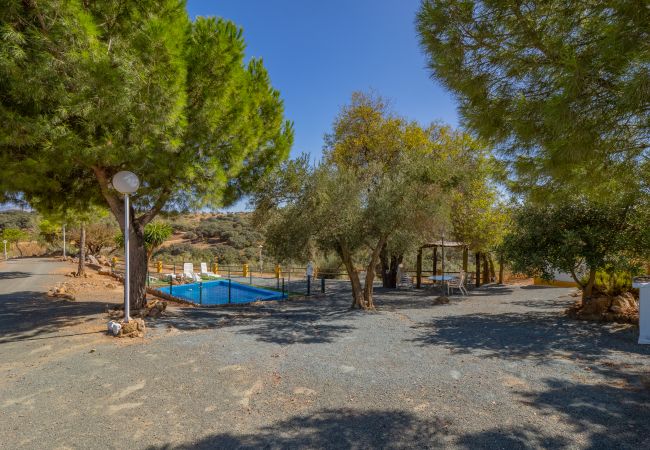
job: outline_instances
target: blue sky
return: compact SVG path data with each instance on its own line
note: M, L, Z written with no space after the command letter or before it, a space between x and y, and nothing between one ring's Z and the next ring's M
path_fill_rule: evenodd
M262 58L275 88L279 90L285 103L286 117L294 122L295 138L292 156L307 152L318 158L321 153L324 134L330 130L332 122L341 106L347 103L353 91L371 89L391 100L392 107L399 114L425 124L437 120L456 126L458 122L455 99L431 78L425 66L425 59L419 48L414 26L414 19L420 0L189 0L188 7L189 16L220 16L231 20L243 28L247 49L247 56Z

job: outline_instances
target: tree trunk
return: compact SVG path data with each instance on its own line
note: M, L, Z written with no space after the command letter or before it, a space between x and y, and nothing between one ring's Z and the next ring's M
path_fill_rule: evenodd
M16 241L15 244L16 249L18 250L20 258L21 257L23 257L23 251L19 245L19 242Z
M583 306L590 300L593 294L593 288L595 283L596 271L594 268L590 268L589 272L589 276L588 280L583 289L582 302Z
M399 264L401 264L403 260L403 255L388 254L387 247L385 244L380 253L380 267L382 278L382 286L385 288L397 288L397 276Z
M482 283L484 284L488 284L489 282L489 277L488 262L486 254L482 253L483 265L483 272Z
M130 258L130 307L134 310L144 308L146 301L147 256L145 248L144 235L144 227L138 222L132 222L130 229L130 240L129 244Z
M504 272L504 259L502 254L500 254L499 257L499 277L498 282L499 284L503 284Z
M351 285L353 298L352 301L351 308L362 308L363 300L363 289L362 289L358 274L355 268L349 251L345 245L339 245L337 252L345 267L349 277Z
M481 283L481 275L480 277L481 272L480 267L481 261L479 252L475 252L475 285L477 288L480 287Z
M422 268L422 249L421 247L418 251L417 255L416 264L416 288L419 289L421 288Z
M131 266L130 275L130 305L132 309L141 309L146 301L146 278L147 274L146 255L144 236L144 226L150 222L164 208L172 192L163 190L154 201L152 207L147 212L136 218L134 208L130 206L130 215L131 221L129 233L130 239ZM124 199L114 191L110 189L110 175L107 168L96 166L91 166L96 178L103 196L120 226L123 233L125 232L124 215Z
M488 253L487 255L489 266L490 277L490 281L493 282L496 280L496 276L494 263L492 258L491 254Z
M375 271L379 258L379 255L385 243L385 237L382 236L372 253L370 260L366 269L366 274L363 299L364 301L363 309L370 310L374 310L375 308L373 298Z
M77 277L85 275L85 269L86 247L86 229L85 224L82 224L80 228L80 236L79 249L78 264Z

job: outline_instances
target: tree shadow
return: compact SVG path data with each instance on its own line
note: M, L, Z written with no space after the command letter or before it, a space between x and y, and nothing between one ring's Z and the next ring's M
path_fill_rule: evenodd
M527 313L479 314L433 318L428 322L414 326L421 333L411 341L424 345L440 345L448 348L457 353L471 353L481 350L483 355L508 358L529 356L542 358L551 357L553 352L569 353L581 358L598 357L614 351L620 351L650 355L650 348L636 345L636 333L627 328L619 328L602 324L577 321L560 316L555 312L529 312Z
M9 272L0 272L0 280L7 280L14 279L27 278L34 274L29 272L17 271L11 271Z
M218 308L181 308L169 313L156 321L156 326L168 326L187 331L210 328L237 327L236 333L256 336L258 341L287 345L296 343L309 344L331 343L338 337L356 329L348 323L361 312L350 311L348 302L343 302L339 299L315 298L305 300L294 301L264 302L253 305L240 305Z
M560 436L554 436L547 431L543 430L538 427L512 427L504 429L502 428L496 429L492 429L476 433L460 436L456 443L459 448L465 448L469 450L478 449L559 449L570 447L571 442L566 437Z
M563 379L549 378L544 381L547 388L533 391L517 392L521 402L536 409L539 416L554 416L565 426L569 426L571 435L580 435L581 439L587 441L582 447L592 449L633 449L648 448L650 440L650 376L647 372L647 367L633 367L631 372L629 365L622 365L626 367L596 367L592 368L607 380L598 384L576 382ZM548 430L526 427L512 427L505 430L497 429L487 430L479 433L462 436L458 443L469 449L484 447L490 443L498 443L498 448L563 448L570 444L558 436L549 436Z
M427 420L419 418L409 412L384 410L364 411L349 409L325 409L306 416L295 416L260 429L257 433L238 435L227 433L213 435L196 442L187 443L176 446L169 444L161 446L150 446L149 450L196 449L251 449L255 448L278 449L318 448L355 449L400 448L420 448L443 447L442 439L446 432L446 423L441 420Z
M23 291L0 295L0 344L4 343L35 339L41 335L57 331L66 326L75 325L93 320L92 315L101 313L105 309L105 305L97 302L80 302L60 300L46 297L42 292L30 291Z

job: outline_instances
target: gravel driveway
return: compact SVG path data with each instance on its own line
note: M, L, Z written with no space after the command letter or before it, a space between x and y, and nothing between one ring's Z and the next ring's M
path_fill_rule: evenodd
M560 314L571 301L567 289L534 287L490 287L473 292L469 298L453 298L451 304L432 306L430 291L377 292L378 313L350 312L345 284L326 298L223 309L172 309L171 315L153 324L144 340L115 340L104 335L99 328L97 302L61 303L38 297L40 275L46 266L33 259L20 264L0 265L0 447L7 448L390 448L650 448L650 348L636 345L636 332L630 328L570 321Z

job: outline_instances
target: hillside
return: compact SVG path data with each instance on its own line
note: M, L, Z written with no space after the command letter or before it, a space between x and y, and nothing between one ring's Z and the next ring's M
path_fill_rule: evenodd
M197 213L172 215L161 219L171 225L174 231L172 238L165 243L162 248L155 253L154 258L168 262L186 260L198 260L211 261L216 259L223 264L237 264L257 260L259 253L259 246L263 240L262 234L252 226L250 213Z

